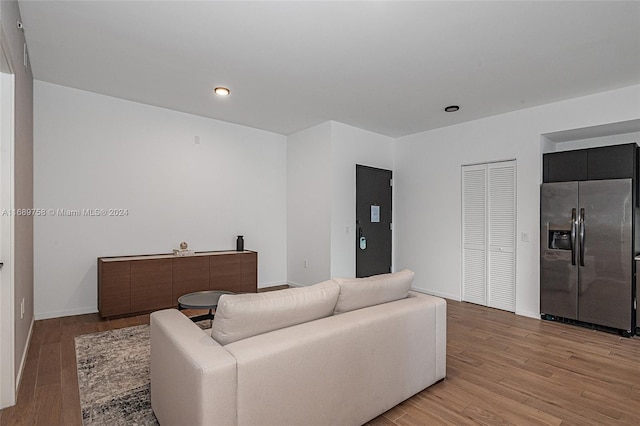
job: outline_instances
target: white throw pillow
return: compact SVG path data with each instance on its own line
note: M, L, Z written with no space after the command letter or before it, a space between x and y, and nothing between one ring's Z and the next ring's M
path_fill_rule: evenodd
M337 314L401 299L408 297L408 293L411 287L415 273L407 268L397 273L377 275L364 278L337 278L333 279L340 285L340 292L334 313Z
M231 295L224 295L220 297L213 322L211 337L222 345L260 334L332 315L336 304L340 288L335 281L331 280L311 286L259 293Z

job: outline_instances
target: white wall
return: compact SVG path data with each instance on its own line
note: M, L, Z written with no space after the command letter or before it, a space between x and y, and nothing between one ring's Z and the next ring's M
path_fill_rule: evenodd
M296 286L310 285L330 278L331 262L330 254L331 196L331 122L327 122L288 136L287 144L287 235L288 283Z
M460 300L461 289L461 165L511 159L517 159L517 217L516 314L539 317L539 188L541 177L542 134L640 118L640 85L622 89L518 111L399 138L396 147L395 176L396 206L396 269L410 268L416 271L414 286L426 292ZM529 233L529 242L520 239L521 233Z
M244 234L246 248L259 252L259 287L286 283L286 138L282 135L36 81L34 119L35 207L45 209L128 209L128 215L123 217L65 217L48 215L35 219L35 309L37 319L97 311L97 284L96 257L105 256L169 252L184 240L196 251L230 249L235 248L235 235Z
M616 145L630 143L640 143L640 132L634 132L628 133L614 135L603 137L597 137L563 142L553 143L554 151L565 151L612 145Z
M288 136L288 280L291 285L310 285L336 276L355 277L355 169L357 164L388 169L393 169L393 139L341 123L330 121Z
M332 188L331 197L332 201L331 216L331 277L355 277L355 244L356 194L356 164L364 165L393 171L394 161L394 139L337 122L331 122L331 178Z

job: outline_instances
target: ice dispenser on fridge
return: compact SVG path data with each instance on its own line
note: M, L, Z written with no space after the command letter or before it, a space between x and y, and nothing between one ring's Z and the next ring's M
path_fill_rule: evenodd
M549 230L549 236L548 240L549 244L549 249L568 250L572 250L571 230Z

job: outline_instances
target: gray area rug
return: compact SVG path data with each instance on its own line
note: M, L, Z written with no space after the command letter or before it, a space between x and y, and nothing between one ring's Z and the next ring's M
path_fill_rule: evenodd
M143 325L78 336L75 339L75 345L79 386L83 425L133 425L137 426L158 425L158 422L151 408L150 395L150 326ZM203 329L211 326L211 321L202 321L197 324Z
M148 325L137 326L79 336L75 338L75 343L83 425L159 425L150 404L150 376L149 372L150 356L150 329Z

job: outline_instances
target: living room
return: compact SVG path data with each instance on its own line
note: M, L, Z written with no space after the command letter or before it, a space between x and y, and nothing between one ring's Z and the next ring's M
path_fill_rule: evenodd
M355 163L394 171L393 270L409 268L416 272L412 289L456 301L462 300L461 231L461 165L517 160L515 315L539 319L539 187L542 180L542 154L553 150L638 141L640 133L640 96L637 3L581 5L589 23L575 23L571 6L506 5L482 13L510 21L506 31L513 31L525 14L538 18L557 16L559 22L543 30L530 27L519 36L524 50L495 44L507 37L496 30L475 38L454 35L466 24L479 32L487 23L472 20L475 10L451 9L461 20L439 24L422 43L440 69L429 78L444 77L448 68L476 67L442 93L431 86L413 89L399 84L405 74L379 75L379 90L397 87L415 110L406 125L375 114L394 114L395 104L374 110L379 95L373 92L353 100L352 120L337 107L304 123L270 113L278 91L257 84L277 73L293 79L318 63L284 55L290 66L251 66L265 75L245 87L235 84L231 73L210 76L210 84L229 84L232 94L226 99L212 98L210 86L201 100L217 118L163 105L160 98L136 99L90 88L84 80L66 81L73 74L60 63L79 68L87 80L94 68L108 69L113 81L121 81L123 92L148 79L148 87L175 98L178 105L191 95L178 86L164 85L164 78L176 73L171 62L207 63L202 54L176 42L176 34L163 35L164 48L142 40L139 49L150 48L149 64L159 70L133 80L138 70L126 62L133 58L117 55L116 42L130 43L139 9L133 9L121 26L123 32L101 36L99 23L75 17L72 6L54 13L57 1L47 6L34 2L2 2L2 27L16 79L16 208L53 209L56 214L16 219L15 283L10 303L14 312L13 383L17 385L23 372L34 322L97 313L97 257L171 252L183 240L196 251L233 249L237 235L244 235L246 247L259 253L258 286L264 288L280 285L307 286L337 276L353 277L355 261ZM501 80L510 104L493 105L465 94L481 90L471 82L476 78L484 84ZM468 42L466 61L440 58L438 43L447 43L446 34L434 30L454 28L450 49ZM33 120L20 121L21 91L33 71ZM64 216L59 210L124 209L125 215L101 217ZM114 41L85 62L71 53L89 51L94 36ZM531 40L545 31L567 37L559 47ZM49 51L48 37L62 45L83 35L87 39L65 50ZM359 77L350 68L336 66L325 75L344 75L354 85ZM251 89L262 94L262 105L237 102ZM21 37L26 37L31 67L23 73ZM368 112L379 127L360 125L356 109ZM229 113L243 108L254 121L244 124ZM356 47L375 46L379 39L356 39ZM58 17L54 34L42 30L53 16ZM422 61L399 61L404 52L387 60L418 66ZM445 106L460 103L459 113L444 113ZM323 73L311 74L307 84L313 87ZM63 56L57 65L48 65L50 54ZM32 130L32 169L29 160L29 125ZM257 31L247 39L253 42L269 33ZM573 38L558 28L572 24ZM239 66L231 72L243 77L249 72ZM350 10L335 27L358 14ZM305 93L312 100L326 86ZM335 6L318 5L330 17ZM168 19L159 5L156 20ZM341 32L329 24L322 34ZM539 81L556 84L551 88L533 85ZM339 48L332 37L324 49ZM24 29L15 28L20 11ZM527 56L524 66L512 57ZM567 56L560 64L552 53ZM301 101L291 111L306 109ZM180 33L182 26L174 24L172 31ZM304 30L296 25L288 35ZM28 174L32 170L31 201ZM191 20L180 24L198 28ZM286 130L264 130L277 125ZM356 90L345 85L335 90ZM419 56L409 49L405 56ZM355 47L349 41L344 52Z

